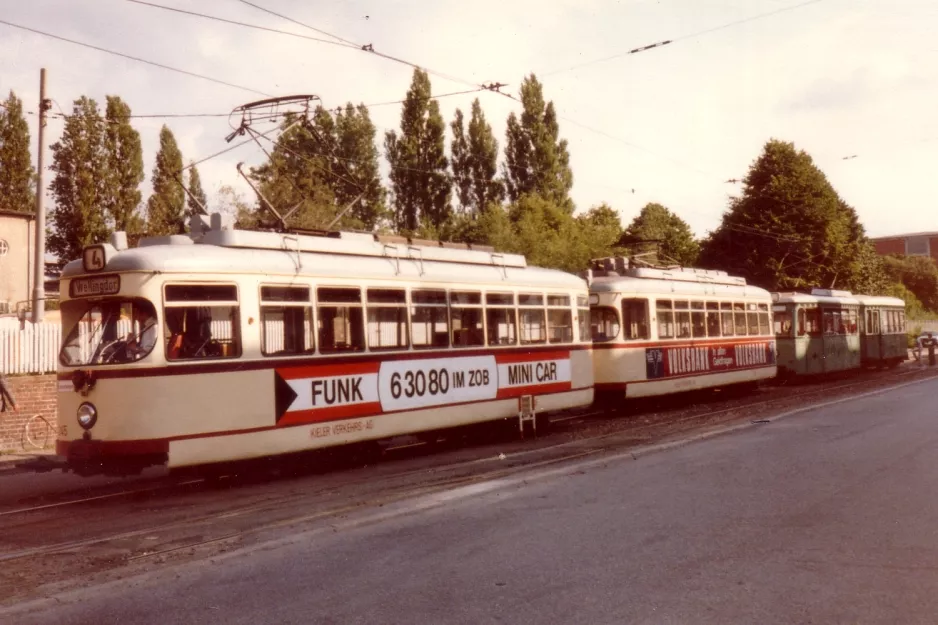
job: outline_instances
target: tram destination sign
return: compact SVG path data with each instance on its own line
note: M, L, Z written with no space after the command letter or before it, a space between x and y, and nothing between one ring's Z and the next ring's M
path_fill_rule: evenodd
M774 341L731 344L685 346L646 348L645 352L646 372L647 379L655 379L678 376L695 375L702 375L740 369L771 366L776 362Z
M275 374L275 408L277 423L281 425L322 422L391 412L479 402L516 397L521 395L568 391L571 387L572 375L569 351L516 354L509 353L441 358L427 358L360 362L347 364L301 366L276 369Z
M69 291L70 297L74 298L113 295L119 293L120 289L120 275L107 275L87 278L75 278L70 282Z

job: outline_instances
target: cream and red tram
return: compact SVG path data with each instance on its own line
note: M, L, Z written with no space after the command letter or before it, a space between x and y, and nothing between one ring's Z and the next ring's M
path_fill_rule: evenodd
M666 269L630 266L627 258L597 260L589 274L594 370L597 396L612 402L626 398L660 395L695 389L756 382L776 376L776 347L771 321L771 294L725 272L686 268Z
M519 416L519 405L545 412L592 404L593 386L586 283L580 278L562 272L527 266L523 256L350 233L315 236L232 230L215 215L210 223L195 219L189 234L143 240L135 249L116 243L86 247L82 259L68 264L61 277L63 340L60 356L58 405L60 429L56 452L78 472L125 472L158 463L174 468L279 455Z

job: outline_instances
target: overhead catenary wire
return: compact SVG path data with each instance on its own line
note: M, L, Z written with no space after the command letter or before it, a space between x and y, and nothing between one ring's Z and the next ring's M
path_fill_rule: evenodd
M168 11L211 20L238 26L302 39L332 45L336 45L348 48L358 49L358 46L352 43L319 38L282 30L216 16L140 0L125 0L126 2Z
M588 66L602 63L632 55L685 40L694 38L743 24L767 18L779 14L822 2L824 0L809 0L798 4L782 7L771 11L736 20L713 27L663 40L647 45L638 47L619 53L579 63L569 66L541 73L545 77L563 73Z
M229 82L198 73L157 62L73 39L68 38L48 32L0 19L0 23L7 26L83 47L130 60L142 63L228 87L252 93L270 97L268 93L248 87Z

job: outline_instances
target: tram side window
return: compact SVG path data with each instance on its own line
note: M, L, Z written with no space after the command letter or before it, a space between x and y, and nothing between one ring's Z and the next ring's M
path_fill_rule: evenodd
M747 320L745 308L745 304L736 302L733 302L733 311L735 331L736 336L745 336L748 334L747 329Z
M515 297L513 293L486 293L486 322L489 345L517 345L517 329L515 303Z
M448 300L446 290L412 290L411 295L412 306L411 311L411 324L412 344L415 349L444 348L449 346Z
M573 332L572 311L570 305L570 297L567 295L547 295L547 301L548 309L547 313L548 331L548 343L568 343L573 341Z
M363 315L360 288L321 287L317 289L318 312L318 334L321 353L334 353L363 351L365 347Z
M721 328L719 308L719 304L716 302L706 302L706 315L707 335L710 337L717 337L721 336Z
M455 347L483 346L485 341L483 330L483 313L481 293L477 292L459 292L455 291L450 293L452 344Z
M799 330L799 336L809 335L812 336L819 336L821 333L821 310L818 308L800 308L798 312Z
M614 308L602 306L604 307L591 307L589 319L591 330L591 340L594 342L602 342L614 340L619 337L620 323L618 313Z
M703 311L705 305L704 302L692 301L691 304L691 326L693 338L707 337L705 314Z
M886 332L891 334L895 332L894 325L894 311L891 310L886 313L887 317Z
M748 334L751 336L755 336L760 335L758 319L758 312L756 312L756 304L752 303L747 305L747 320Z
M579 342L588 342L592 340L590 329L590 310L588 306L588 298L584 296L577 296Z
M519 303L520 338L522 344L534 344L545 343L547 339L545 313L543 308L544 302L543 294L526 294L522 293L518 295Z
M858 311L855 309L849 309L845 314L845 322L847 334L856 335L858 331L857 321L858 319Z
M390 289L372 288L367 290L367 329L368 347L372 350L402 349L407 348L409 343L408 338L406 292L402 289Z
M658 339L670 338L674 338L675 334L674 319L674 314L671 300L656 300L656 309L658 332Z
M648 313L648 307L647 300L643 299L625 299L622 304L624 340L640 340L649 338L649 328L647 319Z
M241 347L239 327L239 310L237 289L236 285L221 285L179 284L165 286L166 354L168 360L229 358L240 357Z
M906 323L906 314L904 310L897 311L899 319L899 333L903 333L907 332Z
M311 289L305 286L261 286L261 306L260 310L261 328L261 353L266 356L276 356L309 354L314 351L312 307L310 299Z
M679 338L691 338L691 325L689 307L689 302L685 300L679 300L674 302L675 314L675 321L677 336Z
M771 334L770 329L770 319L767 304L757 304L759 319L759 334L766 336Z
M792 312L781 305L775 309L773 316L774 333L778 337L788 338L791 337L792 325ZM803 310L798 311L803 314Z
M734 320L731 303L724 302L720 304L722 328L722 334L726 337L731 337L735 335Z

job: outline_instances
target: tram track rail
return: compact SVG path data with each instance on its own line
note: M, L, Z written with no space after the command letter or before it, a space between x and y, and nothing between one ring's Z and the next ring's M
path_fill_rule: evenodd
M475 465L494 462L490 456L393 472L379 477L370 484L377 492L387 485L398 490L390 497L366 497L347 505L328 507L315 513L280 520L274 525L295 524L319 520L369 506L382 506L405 499L482 481L497 479L516 472L572 460L585 456L622 448L619 444L605 445L604 440L618 436L637 442L652 440L648 434L657 430L671 430L680 425L722 416L727 418L710 423L716 425L737 419L737 413L777 403L788 403L809 396L866 385L869 381L853 381L845 383L810 389L798 393L761 400L744 402L720 409L692 413L676 419L661 419L648 423L636 424L599 435L521 450L509 455L512 466L445 477L447 473L469 470ZM342 487L342 483L326 485L314 492L287 495L257 503L124 532L14 551L0 555L0 562L70 551L84 547L178 529L261 512L268 512L322 496ZM201 479L126 491L1 512L0 517L66 508L71 506L187 486L198 486L208 481ZM269 529L271 525L261 525L256 528L250 528L153 552L128 556L127 561L131 561L223 541ZM589 413L562 417L556 420L562 422L607 415L608 411L593 411ZM424 477L423 486L415 489L407 486L410 479L419 475ZM894 380L909 375L904 372L888 376L887 380ZM527 456L549 456L543 460L525 461ZM441 477L427 482L428 473Z
M830 392L867 385L870 380L852 380L831 386L827 384L779 397L771 397L764 399L735 398L721 401L733 401L733 405L715 410L696 412L673 419L667 420L668 415L688 408L682 406L667 408L661 413L645 411L629 413L629 417L641 418L660 414L664 417L647 424L627 424L622 428L591 439L599 440L626 430L636 435L665 425L678 426L698 420L704 420L749 409L765 407L774 403L794 401ZM166 477L149 478L155 485L118 491L0 511L0 519L104 501L125 499L166 492L172 494L175 490L188 487L212 487L216 482L209 477L183 478ZM620 417L628 410L624 408L607 408L554 416L551 420L552 429L556 431L558 424L569 424L562 427L568 432L579 423ZM426 466L375 476L381 480L401 479L431 471L445 471L492 461L490 455L451 463ZM513 451L510 456L514 459L567 446L569 442L551 444ZM417 443L388 448L385 453L393 454L405 449L426 449L430 443ZM888 374L876 382L900 378L919 372L913 369ZM325 470L329 473L342 472L356 467L340 467Z

